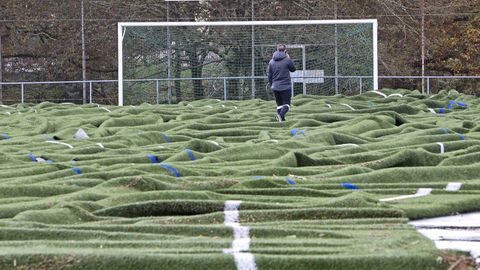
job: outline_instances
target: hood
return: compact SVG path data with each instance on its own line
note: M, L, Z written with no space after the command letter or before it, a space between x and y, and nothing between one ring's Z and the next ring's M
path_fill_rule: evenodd
M276 61L280 61L286 58L286 53L282 51L276 51L273 55L273 60Z

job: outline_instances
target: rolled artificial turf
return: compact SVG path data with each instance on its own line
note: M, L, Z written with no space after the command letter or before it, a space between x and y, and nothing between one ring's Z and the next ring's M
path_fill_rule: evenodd
M253 255L257 269L447 269L433 244L406 223L411 219L480 210L480 100L451 90L428 97L416 91L384 89L387 98L374 93L345 97L295 96L286 122L274 122L275 106L273 101L252 100L244 101L201 100L170 105L110 106L105 110L93 105L42 104L20 104L0 108L0 269L236 269L235 257L224 250L231 248L236 228L226 224L226 201L242 201L238 211L238 226L248 227L251 239L248 252ZM419 188L432 188L431 193L422 197L389 201L382 199L415 194ZM80 127L89 135L88 139L78 140L73 137ZM459 191L444 190L449 182L462 183Z

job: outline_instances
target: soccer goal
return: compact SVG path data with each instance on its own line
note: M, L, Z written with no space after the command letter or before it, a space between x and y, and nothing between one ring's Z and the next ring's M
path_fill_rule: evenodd
M118 105L146 103L174 103L184 100L207 98L229 99L271 98L271 93L267 87L266 68L278 44L284 44L297 69L292 75L293 94L316 94L320 95L353 94L363 90L378 90L377 41L377 21L372 19L363 20L314 20L280 21L180 22L123 22L118 24Z

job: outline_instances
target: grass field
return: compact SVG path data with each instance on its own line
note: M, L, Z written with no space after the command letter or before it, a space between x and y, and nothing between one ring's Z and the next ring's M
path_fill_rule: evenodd
M231 248L239 225L248 229L250 240L248 250L240 249L236 252L253 254L257 269L448 269L435 246L406 223L411 219L480 210L480 100L451 91L443 91L435 96L427 97L414 90L382 90L387 97L373 92L351 97L296 96L286 122L274 122L275 103L260 100L236 101L203 100L172 105L111 106L40 103L0 107L0 269L237 269L236 255L225 251ZM241 201L235 226L226 224L226 202ZM421 188L432 188L431 193L425 196L387 201L381 200L415 193ZM75 139L74 135L80 127L89 135L88 139ZM449 191L444 188L451 182L462 183L459 190Z

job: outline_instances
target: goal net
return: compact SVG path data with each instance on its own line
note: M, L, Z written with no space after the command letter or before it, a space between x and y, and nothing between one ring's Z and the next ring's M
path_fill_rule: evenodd
M207 98L228 99L228 100L258 98L270 99L273 95L267 87L266 68L278 44L284 44L297 69L292 75L293 94L333 95L338 94L356 94L360 91L377 90L378 86L377 53L377 20L312 20L308 21L179 22L127 22L118 24L118 62L119 105L146 103L176 103L182 100Z

